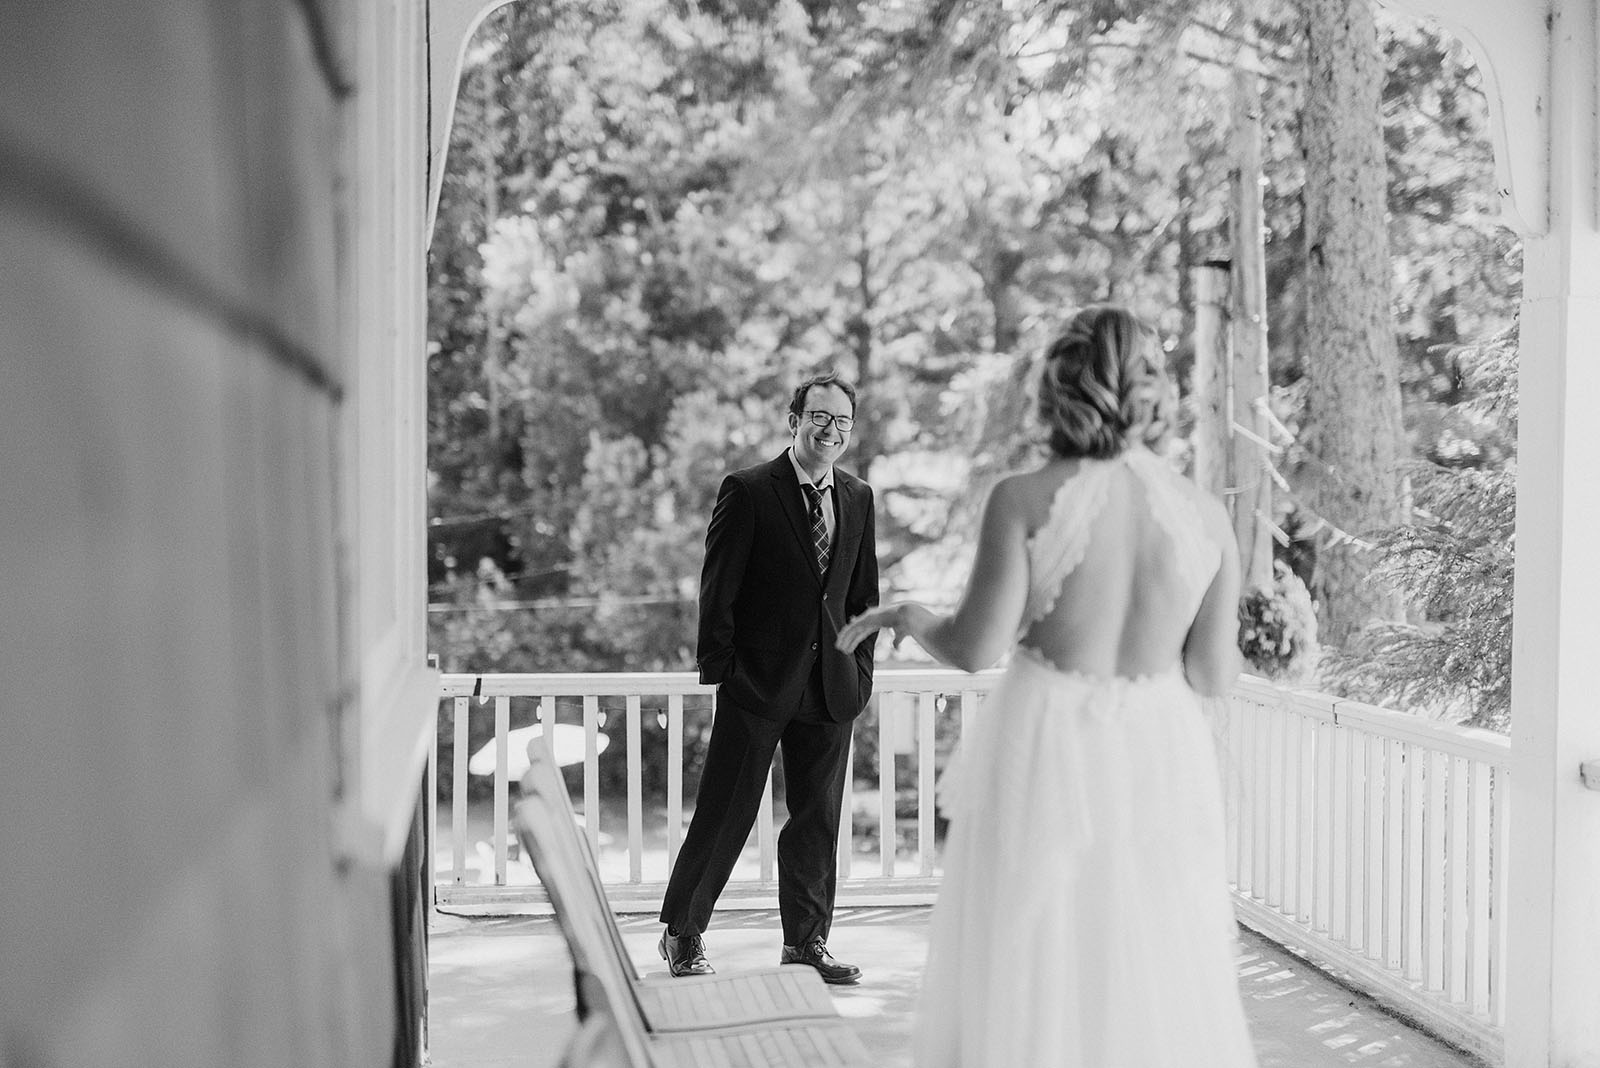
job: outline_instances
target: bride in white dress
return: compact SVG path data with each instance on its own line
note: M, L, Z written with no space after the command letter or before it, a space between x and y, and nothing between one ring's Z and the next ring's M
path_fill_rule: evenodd
M1046 354L1038 408L1052 453L1042 467L1002 479L986 502L971 578L957 610L947 616L905 601L867 611L840 631L838 645L847 651L876 628L892 628L947 664L976 672L1012 651L1009 666L944 777L942 799L951 823L914 1035L918 1068L1253 1068L1255 1061L1237 987L1234 924L1224 869L1224 811L1212 737L1198 697L1226 693L1237 676L1238 563L1230 522L1222 506L1177 474L1145 446L1162 434L1173 394L1154 333L1122 308L1096 307L1081 312Z

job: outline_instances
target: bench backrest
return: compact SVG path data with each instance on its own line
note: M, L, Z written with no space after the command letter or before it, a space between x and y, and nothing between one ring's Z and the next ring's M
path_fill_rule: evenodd
M536 736L528 744L529 768L520 781L523 797L539 796L563 815L585 859L585 871L589 878L589 900L603 923L617 958L631 978L637 980L639 975L612 909L599 870L598 859L588 836L577 831L578 819L558 765L540 737Z
M608 923L594 906L586 856L572 822L555 798L535 784L531 790L525 785L524 798L516 807L513 825L549 896L575 967L580 1016L597 1015L615 1022L622 1051L630 1068L648 1068L651 1062L643 1013L635 995L631 973L617 957L607 930Z

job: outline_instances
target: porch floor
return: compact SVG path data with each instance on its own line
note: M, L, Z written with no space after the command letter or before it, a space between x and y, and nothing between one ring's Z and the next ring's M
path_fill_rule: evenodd
M553 919L546 916L474 917L434 913L430 930L429 1039L432 1068L552 1068L575 1027L569 956ZM1239 975L1261 1068L1314 1068L1355 1065L1376 1068L1483 1068L1478 1060L1448 1047L1389 1014L1364 995L1354 993L1254 933L1240 929ZM864 969L860 985L833 988L842 1015L855 1021L879 1068L908 1068L914 1001L926 945L928 906L839 908L829 948ZM776 964L778 953L778 920L775 910L719 912L706 940L711 960L724 973ZM652 915L620 917L630 951L644 974L665 974L654 945L661 929Z

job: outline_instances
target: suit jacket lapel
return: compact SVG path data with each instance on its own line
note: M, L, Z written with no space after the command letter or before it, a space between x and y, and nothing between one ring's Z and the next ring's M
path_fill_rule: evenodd
M846 583L854 565L855 550L858 544L861 518L857 507L855 488L847 477L835 466L834 473L834 497L836 504L836 523L828 577L830 586L835 575L844 576Z
M804 555L809 562L812 575L821 584L824 578L817 563L815 549L810 530L810 518L801 503L802 491L790 457L787 451L771 463L772 474L777 484L776 491L781 506L790 523L795 536L804 550Z

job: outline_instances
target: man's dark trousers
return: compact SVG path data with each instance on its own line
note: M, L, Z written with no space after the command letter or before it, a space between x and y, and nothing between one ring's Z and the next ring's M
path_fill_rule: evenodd
M845 771L853 723L828 720L818 685L812 682L794 716L782 721L761 717L735 707L719 708L698 790L695 813L675 863L662 906L661 919L681 935L703 933L759 814L761 796L775 751L781 747L788 819L779 835L777 845L780 914L785 945L798 946L829 935L837 878L837 847ZM704 818L720 811L722 819Z

